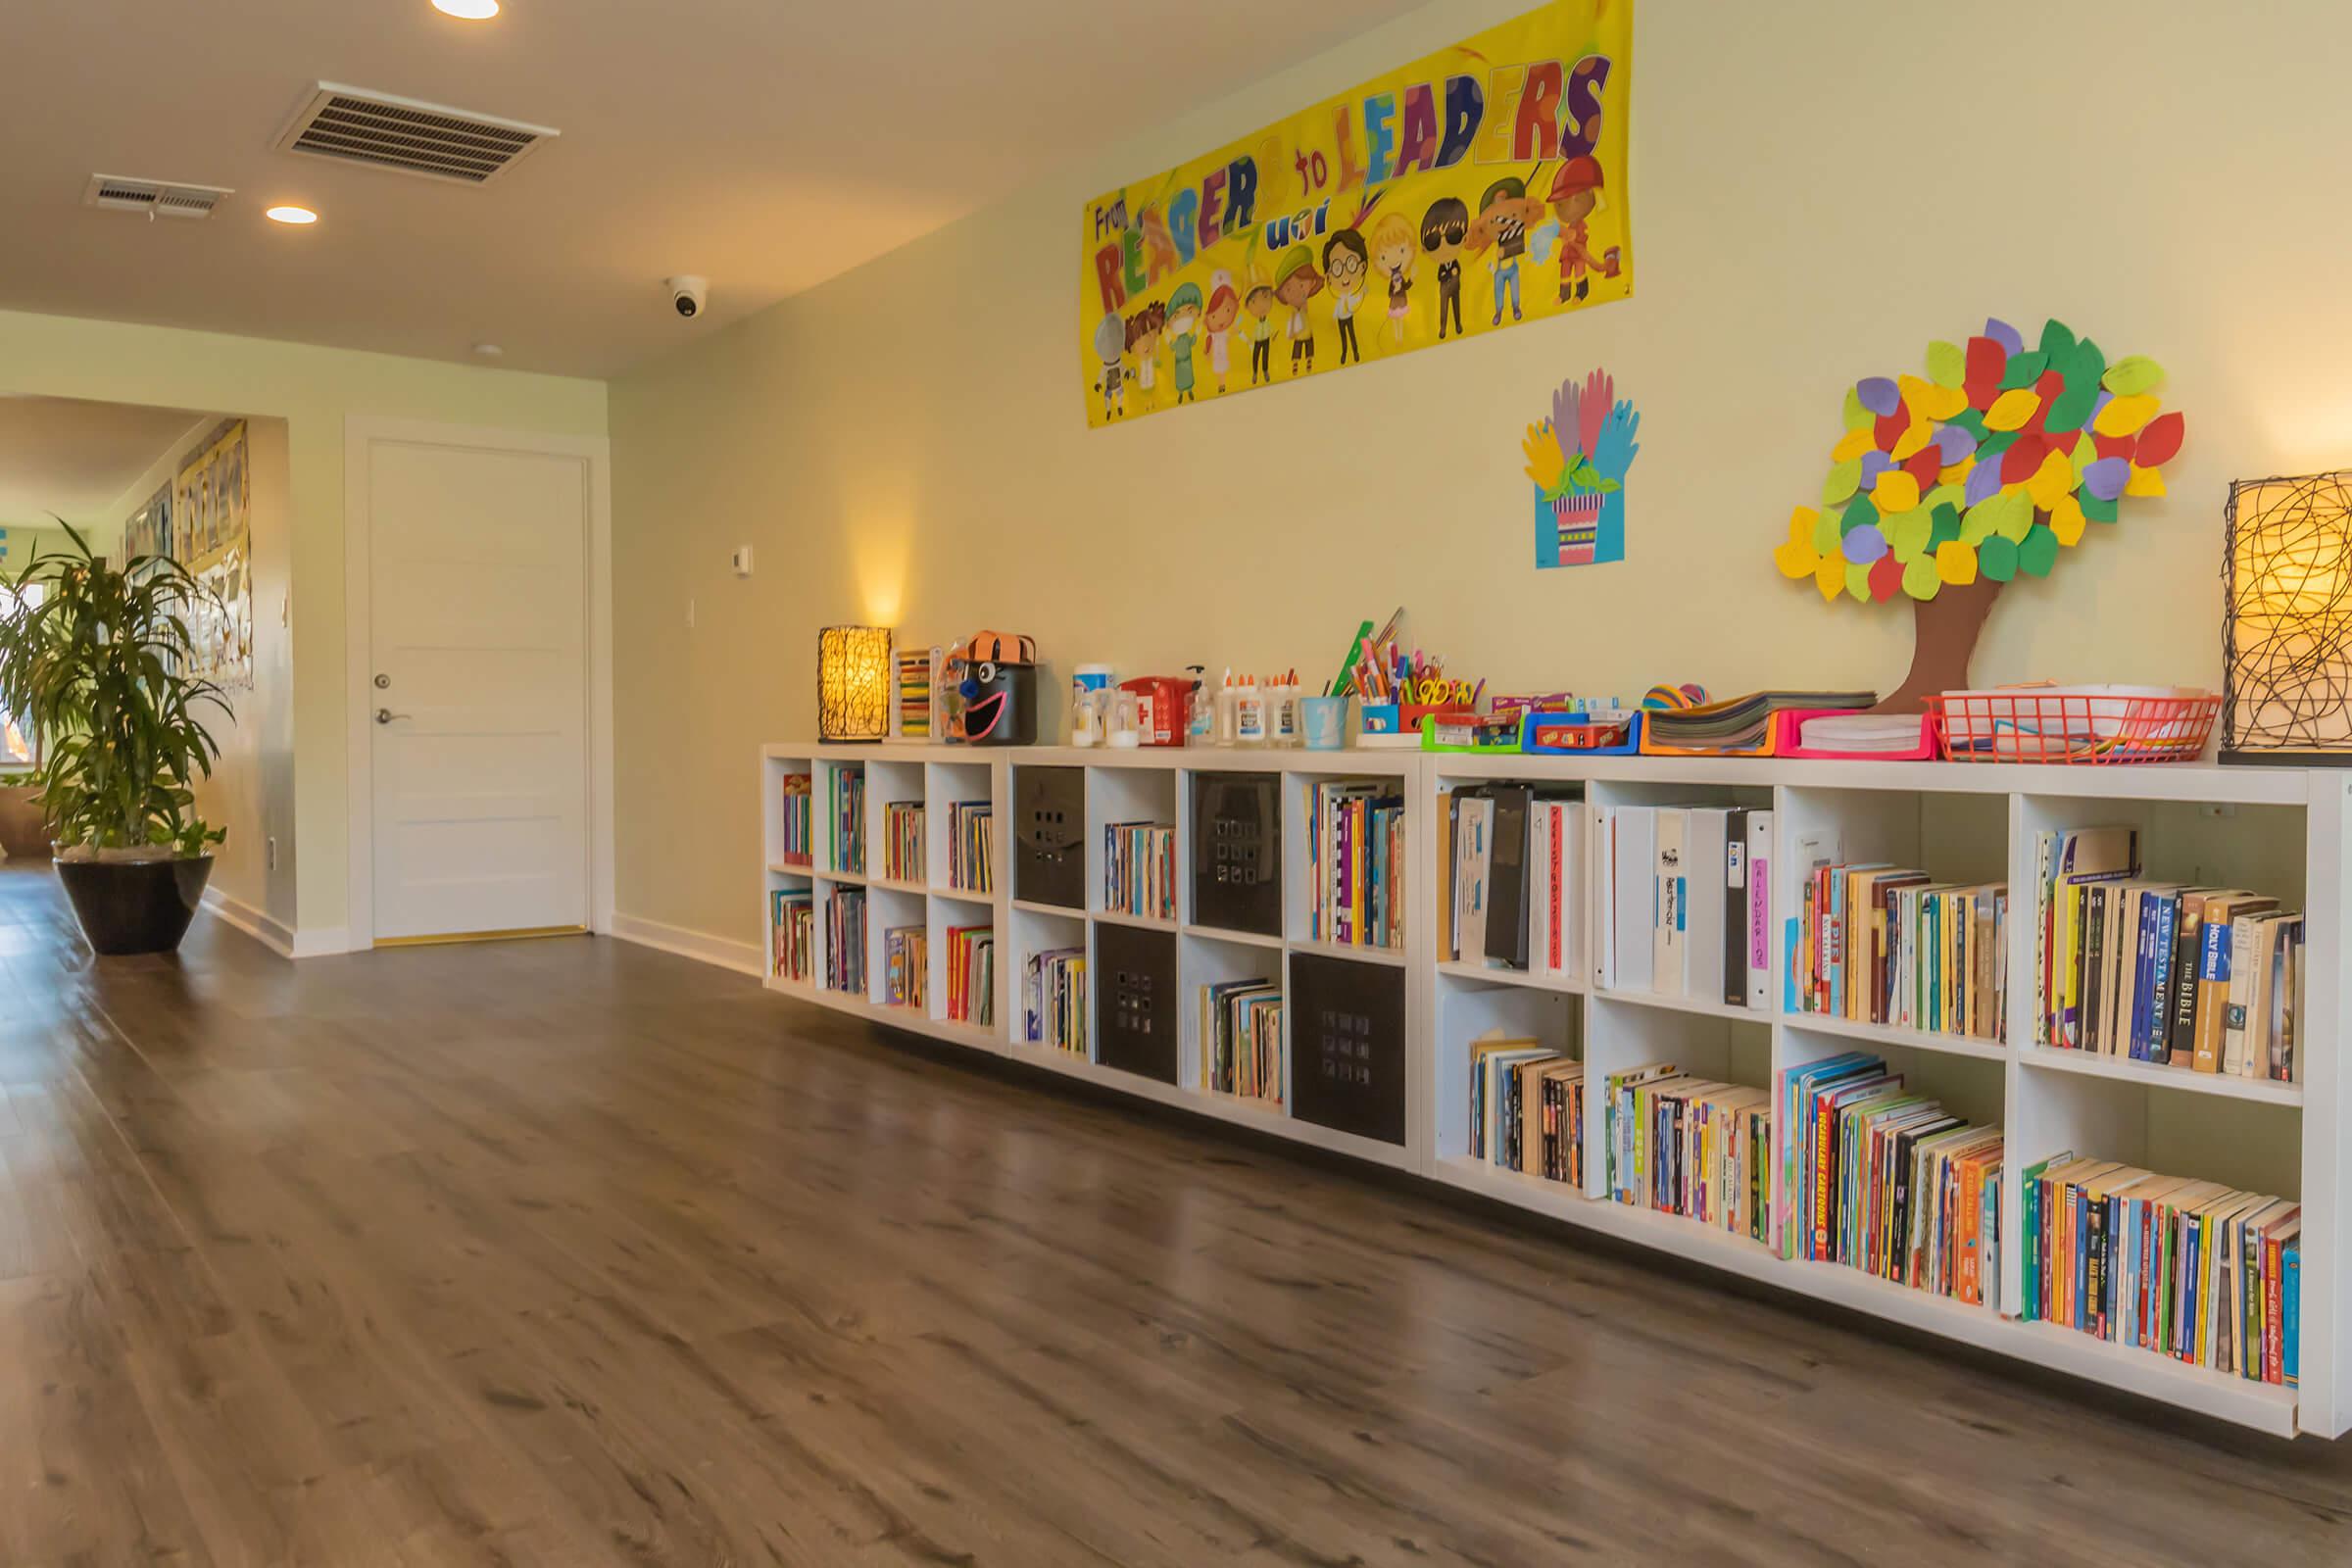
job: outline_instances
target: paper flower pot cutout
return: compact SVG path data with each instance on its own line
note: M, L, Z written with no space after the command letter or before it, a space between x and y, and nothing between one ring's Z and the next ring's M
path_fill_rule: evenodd
M1536 564L1541 568L1621 562L1625 557L1624 480L1639 448L1635 440L1641 418L1629 401L1613 402L1613 380L1604 370L1594 369L1582 381L1565 381L1552 399L1552 416L1529 426L1522 444L1526 472L1535 483Z
M1926 376L1863 377L1843 390L1842 433L1832 449L1819 506L1797 506L1771 556L1784 577L1812 584L1828 603L1907 600L1914 610L1915 645L1911 669L1877 711L1920 712L1924 697L1966 686L1970 662L1991 603L2005 583L2051 573L2064 554L2118 520L2124 500L2165 494L2159 467L2178 452L2183 432L2180 414L2161 412L2162 368L2141 355L2109 363L2097 345L2050 319L2032 350L2010 324L1992 318L1963 345L1939 340L1927 346Z

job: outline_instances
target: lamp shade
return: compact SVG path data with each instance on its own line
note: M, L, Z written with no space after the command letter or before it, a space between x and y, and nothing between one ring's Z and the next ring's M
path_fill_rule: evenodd
M828 742L881 741L887 737L891 684L891 629L844 624L820 630L817 665L818 739Z
M2223 761L2352 765L2352 470L2233 482L2226 514Z

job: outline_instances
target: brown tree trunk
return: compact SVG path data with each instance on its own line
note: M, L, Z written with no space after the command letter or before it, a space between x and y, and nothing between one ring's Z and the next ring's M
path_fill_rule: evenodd
M1902 684L1870 711L1885 713L1916 713L1924 711L1923 698L1967 686L1970 662L1984 621L2002 583L1982 576L1967 586L1944 585L1932 601L1915 601L1915 646L1911 669Z

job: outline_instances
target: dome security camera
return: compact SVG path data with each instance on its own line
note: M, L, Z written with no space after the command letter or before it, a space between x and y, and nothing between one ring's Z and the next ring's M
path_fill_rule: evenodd
M707 278L694 275L677 275L664 280L672 306L679 318L689 320L699 317L707 305L709 286Z

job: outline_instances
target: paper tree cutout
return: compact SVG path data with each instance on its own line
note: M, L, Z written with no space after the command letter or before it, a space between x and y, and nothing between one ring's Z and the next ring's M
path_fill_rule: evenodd
M1884 710L1916 711L1919 697L1965 684L1969 655L1994 593L2017 576L2048 576L2062 552L2081 544L2091 523L2116 523L2122 498L2164 495L2160 467L2179 450L2184 430L2180 413L2158 413L2162 368L2138 355L2109 363L2098 346L2052 319L2032 351L2009 323L1990 318L1964 346L1936 340L1926 350L1927 376L1868 377L1845 390L1842 436L1833 448L1819 507L1797 506L1773 559L1785 577L1812 580L1826 601L1871 603L1906 598L1916 606L1917 639L1912 672Z
M1527 472L1536 485L1535 520L1538 568L1618 562L1624 560L1624 480L1639 448L1635 440L1641 418L1630 402L1613 402L1613 379L1602 369L1593 369L1581 384L1570 378L1554 393L1551 416L1529 426L1522 444Z

